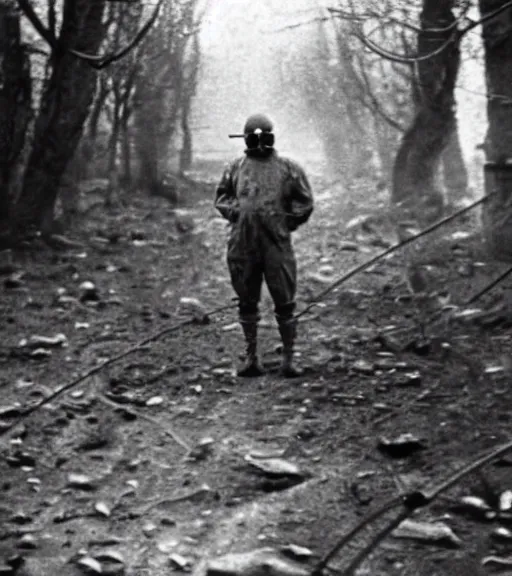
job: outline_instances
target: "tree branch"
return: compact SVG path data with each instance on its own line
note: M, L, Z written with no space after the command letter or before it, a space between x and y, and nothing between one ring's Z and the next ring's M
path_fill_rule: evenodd
M109 56L103 55L90 55L74 50L69 50L72 54L88 63L93 67L100 70L121 59L141 42L154 24L159 14L161 7L163 4L163 0L159 0L152 15L128 45L116 53Z
M43 23L39 18L28 0L16 0L20 8L29 21L40 35L50 46L54 50L57 46L57 39L50 29L46 28Z
M49 30L53 37L56 37L56 17L55 4L55 0L48 0L48 24Z
M373 92L369 78L363 63L360 60L359 65L360 71L365 88L364 92L370 99L370 104L369 108L380 116L392 127L401 132L405 132L405 127L391 117L384 109Z
M460 37L461 37L476 27L485 23L490 20L494 18L503 12L511 8L512 8L512 0L502 6L494 10L488 14L476 21L471 21L469 25L460 32Z

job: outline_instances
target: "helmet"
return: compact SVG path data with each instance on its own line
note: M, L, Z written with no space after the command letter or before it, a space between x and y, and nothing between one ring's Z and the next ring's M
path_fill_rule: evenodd
M244 128L244 134L254 133L258 129L263 132L272 132L273 128L273 123L268 117L263 114L254 114L249 117L246 121Z
M271 151L274 145L273 123L268 117L262 114L254 114L247 119L244 128L244 138L248 149L251 150L261 149Z

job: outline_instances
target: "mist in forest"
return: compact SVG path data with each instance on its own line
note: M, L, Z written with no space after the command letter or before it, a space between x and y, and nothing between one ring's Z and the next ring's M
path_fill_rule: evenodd
M212 2L204 22L201 35L202 59L197 96L195 100L193 122L196 158L224 158L228 160L244 151L243 140L229 140L228 133L241 133L246 118L251 114L258 112L267 113L275 123L276 147L280 153L311 164L322 164L322 147L313 123L309 118L304 104L288 96L282 81L282 75L294 72L287 68L286 55L306 47L308 40L315 29L313 24L291 29L282 29L299 18L309 20L318 15L314 2L302 1L287 4L270 0L263 2L253 2L242 0L225 0Z
M249 0L215 0L210 3L201 31L202 60L193 118L195 159L229 160L243 151L243 140L229 140L228 133L240 133L247 115L257 112L267 113L275 122L276 146L279 152L303 162L310 171L324 173L328 170L325 158L325 148L316 123L302 100L288 94L283 78L296 84L307 81L292 63L293 57L311 51L318 37L319 26L330 27L328 22L320 23L319 18L326 15L321 0L296 0L287 2L268 0L256 2ZM479 156L474 147L485 138L486 122L485 84L482 59L471 57L462 60L456 93L461 144L466 161L470 164ZM480 33L469 36L464 42L475 54L480 44Z

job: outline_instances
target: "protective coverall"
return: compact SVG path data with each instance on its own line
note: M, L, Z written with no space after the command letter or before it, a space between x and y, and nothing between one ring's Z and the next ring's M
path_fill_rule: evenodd
M247 355L246 364L238 373L243 376L255 376L263 373L256 351L258 312L262 283L264 278L274 303L276 317L283 344L283 362L281 370L284 376L296 376L297 372L292 364L296 325L293 315L295 307L296 281L296 262L291 241L291 233L308 220L313 210L313 197L307 177L301 167L291 160L282 157L272 148L264 153L259 150L245 150L245 156L234 161L224 172L216 190L215 207L231 224L231 231L228 243L227 260L233 287L239 299L239 313L247 345Z

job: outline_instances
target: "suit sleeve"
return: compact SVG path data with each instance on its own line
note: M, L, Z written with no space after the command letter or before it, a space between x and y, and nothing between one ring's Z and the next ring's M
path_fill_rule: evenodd
M226 167L219 183L216 189L214 206L225 219L232 223L237 221L239 214L239 205L233 180L234 171L236 167L236 162Z
M293 231L306 222L312 214L314 207L314 203L313 196L310 184L306 175L302 168L293 162L290 165L290 171L291 181L289 211L287 217L289 230Z

